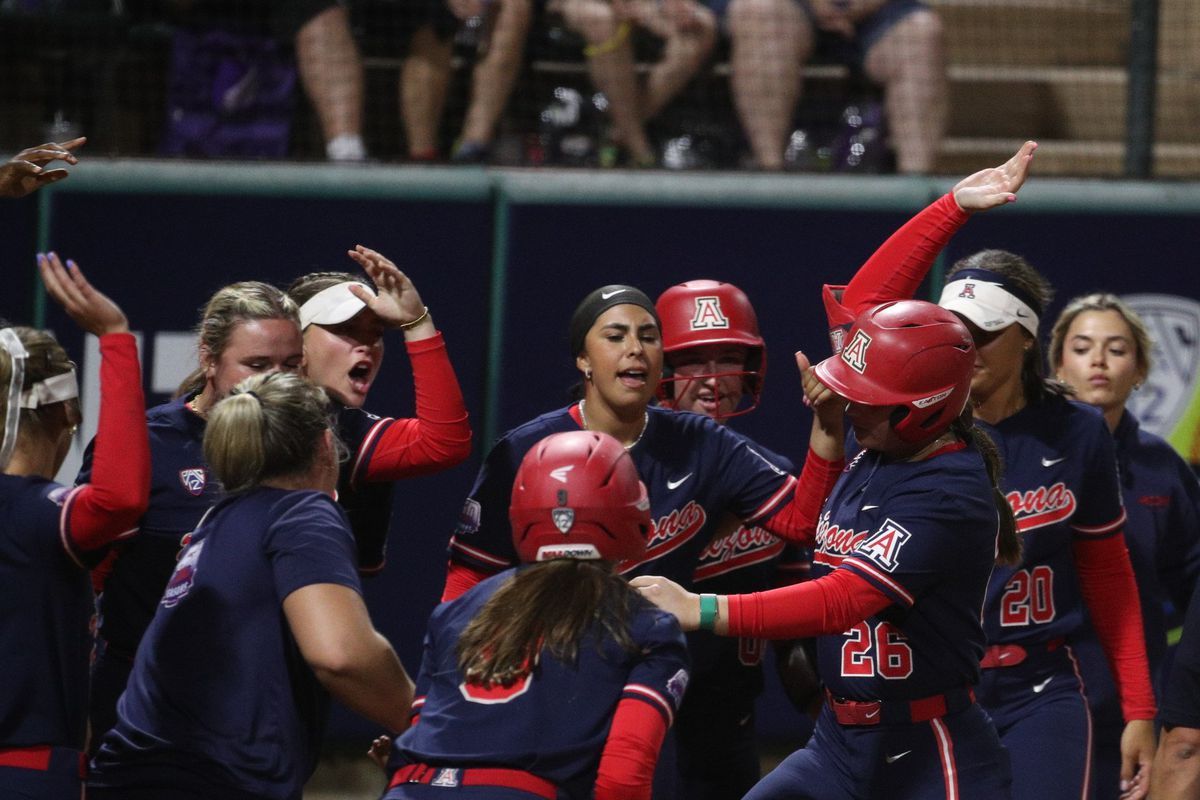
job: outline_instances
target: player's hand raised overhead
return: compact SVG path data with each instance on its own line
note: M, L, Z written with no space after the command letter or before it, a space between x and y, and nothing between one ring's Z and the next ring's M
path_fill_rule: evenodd
M69 173L61 168L45 170L45 165L56 160L61 160L72 165L78 163L78 159L71 151L83 145L86 141L86 137L80 137L63 143L46 143L23 150L6 163L0 165L0 197L20 198L32 193L43 186L66 178Z
M37 259L40 272L48 293L63 307L71 318L84 330L98 336L110 333L123 333L129 331L127 319L121 309L109 298L97 290L89 283L76 263L69 259L64 266L57 254L52 252L47 254L38 254Z
M955 200L964 211L971 212L982 211L1016 201L1016 194L1026 180L1034 153L1038 146L1036 142L1026 141L1010 159L1000 166L982 170L971 175L956 184L952 191Z

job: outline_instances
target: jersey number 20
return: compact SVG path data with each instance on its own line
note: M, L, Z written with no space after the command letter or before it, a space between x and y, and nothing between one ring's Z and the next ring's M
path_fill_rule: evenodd
M1054 620L1055 614L1053 591L1053 569L1046 565L1039 565L1030 570L1021 569L1014 573L1005 588L1001 603L1001 625L1006 627L1048 623Z
M857 624L844 634L847 638L841 652L841 676L846 677L873 677L877 675L885 679L894 680L907 678L912 673L913 665L912 652L903 634L888 622L879 622L873 628L865 621Z

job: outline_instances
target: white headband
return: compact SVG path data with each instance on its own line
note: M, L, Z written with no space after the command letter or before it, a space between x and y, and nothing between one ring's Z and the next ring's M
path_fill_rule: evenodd
M0 438L0 469L7 467L16 444L19 423L21 390L24 381L25 363L28 354L16 333L11 327L0 329L0 348L8 352L10 356L11 366L10 380L7 392L7 401L2 438Z
M371 288L365 284L354 281L347 281L326 288L317 293L303 304L299 310L300 327L303 332L310 324L333 325L350 320L367 305L350 291L350 286L359 286L370 292Z
M35 384L29 389L22 393L20 397L20 408L35 409L42 406L77 398L79 394L75 370L70 371L53 376Z
M967 277L950 281L944 287L938 304L943 308L961 314L983 330L989 332L999 330L1015 323L1021 325L1033 336L1037 337L1039 320L1036 312L1026 303L1006 290L1001 284L974 277Z

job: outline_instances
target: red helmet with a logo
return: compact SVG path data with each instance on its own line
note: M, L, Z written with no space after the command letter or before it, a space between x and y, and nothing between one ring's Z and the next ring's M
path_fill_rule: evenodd
M510 519L515 549L522 562L544 561L556 558L600 559L618 562L642 557L651 528L648 496L630 456L615 437L585 430L554 434L541 440L526 454L516 474L511 498Z
M907 442L922 442L936 437L946 430L962 411L968 399L975 358L973 342L968 330L955 314L926 301L906 300L881 304L861 314L846 335L844 346L840 353L821 362L814 368L820 381L851 402L872 406L900 406L906 411L893 426L897 435Z
M744 414L757 407L762 390L766 367L766 352L754 309L745 293L732 283L709 280L694 280L675 285L667 290L657 299L656 308L660 320L668 373L672 362L672 357L690 349L711 345L740 345L746 347L747 355L744 370L738 373L728 372L682 377L667 374L659 385L660 400L667 406L675 407L675 399L683 394L681 382L734 375L741 375L750 402L728 416Z

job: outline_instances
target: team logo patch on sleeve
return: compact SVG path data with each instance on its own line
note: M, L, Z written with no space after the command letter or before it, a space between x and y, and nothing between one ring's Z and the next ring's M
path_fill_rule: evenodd
M179 474L179 478L184 489L194 496L199 496L203 493L206 486L206 470L202 467L194 467L180 470Z
M681 703L689 681L689 677L688 672L684 669L680 669L669 679L666 685L667 692L672 698L677 708Z
M723 314L720 304L720 298L716 296L707 296L695 298L695 309L690 324L691 330L728 329L730 324L728 318Z
M862 330L858 330L850 342L841 350L840 357L849 367L859 374L864 374L866 367L866 354L872 340L870 336Z
M481 513L481 506L479 502L472 498L468 498L460 512L454 531L454 535L461 535L474 533L478 531L480 527Z
M866 557L889 573L894 571L898 563L898 556L901 548L910 539L911 534L905 529L890 519L886 519L877 532L861 545L856 552Z

